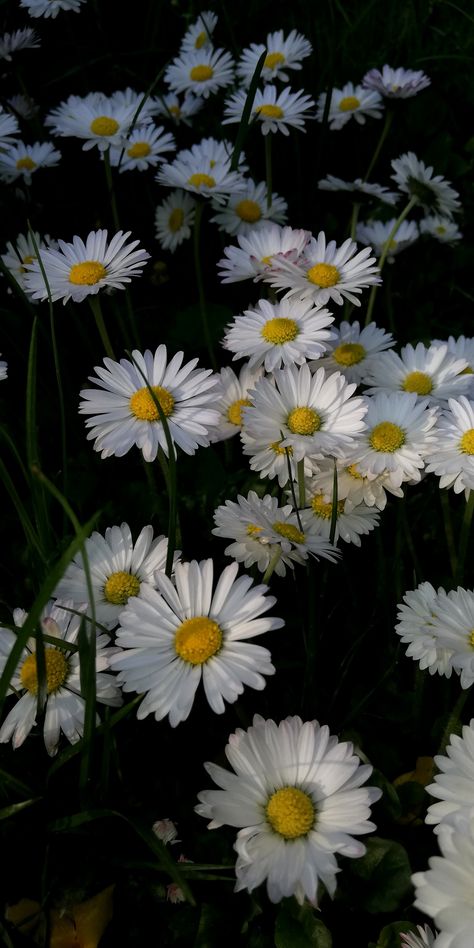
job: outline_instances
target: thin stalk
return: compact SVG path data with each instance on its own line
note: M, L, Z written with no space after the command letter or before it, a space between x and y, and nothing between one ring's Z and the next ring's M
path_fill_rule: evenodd
M414 206L418 203L418 199L414 196L409 201L395 222L389 235L385 243L384 249L378 264L379 270L381 272L388 256L391 244L399 228ZM374 306L376 293L379 284L374 284L371 289L365 323L366 327L371 322L372 314Z
M334 458L333 487L332 505L329 541L333 545L336 531L338 511L338 478L336 460Z
M384 143L392 124L394 114L392 109L388 108L386 112L386 116L384 125L378 142L373 155L366 172L363 181L367 181L378 159Z
M97 295L90 295L88 298L89 304L92 311L101 340L107 355L116 362L116 358L114 352L105 324L99 299Z
M444 528L451 571L454 581L458 574L458 560L449 500L449 492L445 489L440 489L440 498L442 510Z
M250 123L252 106L254 101L260 76L267 54L267 48L262 53L257 63L249 88L238 129L237 135L231 162L231 171L238 170L240 156Z
M438 754L444 754L451 735L455 733L459 733L461 724L461 715L468 696L469 696L469 689L463 689L460 694L457 700L453 710L450 715L444 729L439 747Z
M299 507L296 496L294 479L291 464L289 450L287 446L285 446L285 451L287 463L288 474L293 504L295 511L297 519L299 530L304 533L300 516L299 511ZM283 441L283 433L284 432L280 431L281 438Z
M471 524L474 511L474 491L471 490L466 504L460 533L459 548L456 576L458 584L462 583L464 575L464 569L470 533Z
M306 506L305 476L305 471L304 466L305 462L303 457L297 464L298 489L299 505L300 510Z
M106 180L107 194L111 209L113 221L116 231L121 230L116 200L109 154L110 146L103 152L104 165Z
M218 370L217 361L214 353L214 349L207 316L207 312L202 273L200 248L202 215L204 207L204 201L198 201L196 204L194 226L194 262L196 279L198 291L200 312L204 337L210 360L212 366L215 372Z
M279 543L277 547L271 558L270 562L263 576L262 580L263 584L267 584L277 565L281 557L282 549Z
M353 205L352 213L350 223L350 236L352 240L355 240L356 230L358 219L359 211L361 206L359 202L355 201Z
M270 133L265 136L265 162L266 184L266 197L267 209L270 209L272 202L272 134Z

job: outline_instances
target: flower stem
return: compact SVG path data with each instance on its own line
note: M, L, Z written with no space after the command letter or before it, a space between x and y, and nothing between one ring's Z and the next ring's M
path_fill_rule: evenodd
M418 202L418 198L414 195L409 201L395 222L385 243L383 251L378 264L379 270L381 272L388 256L392 242L401 225L412 209ZM376 293L379 284L374 284L371 289L365 323L366 327L371 322L372 314L374 306Z
M270 209L272 202L272 135L270 133L265 136L265 158L266 180L266 197L267 209Z
M474 511L474 491L471 490L467 501L462 522L460 535L456 577L458 584L462 583L464 575L464 568L466 557L469 539L471 524Z
M440 496L445 534L448 550L448 554L453 580L456 578L458 571L458 560L450 508L449 497L449 492L445 489L440 489Z
M196 278L198 290L200 312L204 337L212 367L216 372L218 368L208 322L205 296L204 291L200 250L200 243L202 216L204 205L204 201L198 201L196 204L194 226L194 261Z
M448 743L452 734L459 733L461 723L460 718L470 690L468 688L462 690L450 715L444 729L438 751L438 754L444 754Z
M116 362L116 358L114 352L105 324L99 299L97 295L90 295L88 298L89 304L92 311L101 340L107 355Z
M297 467L298 485L299 509L305 508L306 504L305 479L304 458L297 463Z
M350 224L350 236L352 240L355 240L356 229L357 225L359 211L361 206L359 202L354 202L353 207Z
M112 214L113 221L116 231L120 231L120 225L116 200L112 174L109 150L110 152L110 145L103 153L104 159L104 163L108 200L109 200Z
M267 584L277 565L281 557L282 549L280 545L278 545L263 576L262 583Z
M365 175L363 181L367 181L379 157L382 148L391 126L394 114L392 109L387 109L385 121L380 137Z

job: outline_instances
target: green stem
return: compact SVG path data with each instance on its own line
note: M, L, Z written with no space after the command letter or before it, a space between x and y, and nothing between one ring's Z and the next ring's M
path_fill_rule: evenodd
M105 324L99 299L97 295L90 295L88 298L89 304L92 311L101 340L107 355L116 362L116 358L114 352Z
M103 153L104 159L104 163L108 200L109 200L112 214L113 221L116 231L121 230L120 225L116 200L112 174L110 159L110 145Z
M392 242L401 225L412 209L418 202L418 198L413 196L403 210L395 222L385 243L383 252L378 263L379 271L381 272L388 256ZM366 327L371 322L372 312L374 307L376 292L378 288L378 284L374 284L371 289L365 323Z
M217 361L215 355L207 316L207 312L203 281L201 262L200 245L202 216L204 205L203 201L196 202L194 226L194 260L195 270L203 332L211 364L215 372L218 370Z
M440 496L445 534L447 544L449 561L454 582L458 572L458 560L451 514L449 499L449 493L447 489L440 489Z
M332 506L329 541L332 545L334 543L338 514L338 479L336 459L334 457L333 486Z
M267 584L277 565L281 557L282 549L279 544L272 556L269 564L263 576L262 583Z
M446 748L449 742L451 735L460 731L461 720L460 720L463 709L470 692L470 689L463 689L460 694L452 711L449 717L446 725L444 729L439 747L438 754L445 754Z
M354 202L353 207L350 224L350 236L352 240L355 240L356 229L357 225L359 211L361 206L359 202Z
M299 508L302 509L306 506L305 475L305 471L304 467L305 461L303 457L297 464L298 489L299 503Z
M379 157L382 148L391 126L393 119L393 110L387 109L385 121L380 137L373 155L365 175L363 181L367 181Z
M272 202L272 134L268 133L265 137L265 160L266 182L266 197L267 209L270 209Z
M471 524L474 511L474 491L471 490L466 505L461 528L459 544L459 550L456 575L457 583L461 585L464 575L464 569L470 533Z

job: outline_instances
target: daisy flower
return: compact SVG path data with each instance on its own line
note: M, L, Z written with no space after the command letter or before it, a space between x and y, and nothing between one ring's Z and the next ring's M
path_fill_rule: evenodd
M349 238L339 247L333 239L327 243L325 234L321 231L317 238L311 237L298 259L294 262L290 259L279 256L262 275L262 279L278 289L286 289L285 299L296 296L302 299L310 299L318 306L325 306L331 298L340 306L346 298L355 305L360 306L360 301L355 294L360 294L364 288L381 282L375 257L370 256L372 248L365 248L357 253L357 244Z
M261 130L264 135L281 131L285 136L289 136L289 128L297 128L305 132L304 121L315 116L304 114L314 107L315 102L301 91L295 93L289 88L285 88L279 93L274 85L266 85L262 91L257 89L252 107L251 118L261 123ZM222 124L240 123L246 102L247 94L245 90L239 90L226 101Z
M448 351L459 359L464 359L469 365L461 371L464 374L474 374L474 338L461 335L459 337L449 336L447 341ZM445 340L433 340L432 345L445 345Z
M462 239L463 235L455 222L448 217L437 215L428 215L418 223L421 234L430 236L442 243L452 244Z
M20 8L25 8L30 16L36 18L43 16L46 18L56 18L59 12L63 11L74 12L80 12L81 5L86 0L20 0Z
M436 606L436 612L433 618L433 629L439 640L440 646L452 650L451 661L452 667L460 676L460 684L463 689L470 688L474 681L474 653L473 649L474 637L474 592L458 586L457 590L452 590L447 593L443 590L440 591Z
M400 933L401 943L400 941L401 948L433 948L435 942L436 934L432 932L428 925L422 926L417 924L418 935L412 932Z
M273 258L295 260L299 258L311 236L310 232L302 229L296 230L288 226L282 227L276 224L271 224L267 222L265 226L247 237L241 235L237 236L239 247L229 246L224 249L224 257L218 262L217 266L223 268L218 272L222 283L236 282L247 279L257 279L272 266Z
M132 352L134 362L123 359L118 363L109 358L104 359L105 368L96 367L97 377L89 377L99 388L81 390L79 413L92 416L86 422L88 440L95 440L94 448L104 458L114 455L121 458L135 445L141 450L146 461L155 461L159 447L168 457L168 447L158 410L149 390L150 386L167 420L169 432L173 443L187 454L193 455L199 446L209 446L211 430L219 423L219 413L214 406L220 391L220 379L209 369L197 369L197 358L183 365L184 352L176 353L168 364L166 345L160 345L154 353L147 349L143 355L137 349Z
M268 649L244 641L285 625L280 618L262 616L276 603L274 597L266 595L268 586L253 586L250 576L237 577L238 565L232 564L225 568L214 587L213 560L208 560L177 564L175 572L176 587L164 574L155 575L160 592L147 588L142 597L133 599L122 612L116 639L123 652L112 660L124 692L134 691L145 694L136 714L140 720L152 712L158 722L168 715L172 728L188 718L197 688L202 680L207 701L214 712L220 714L225 711L224 701L234 703L246 686L259 690L265 687L265 676L275 672Z
M105 151L109 146L122 147L137 110L137 96L106 97L103 93L91 93L83 98L73 95L46 116L45 125L51 128L52 133L58 136L84 139L83 150L90 150L96 145L100 151ZM141 113L141 124L151 121L151 117L145 113Z
M328 191L339 191L358 192L358 200L360 200L360 195L370 198L374 198L389 205L395 205L399 199L399 195L395 192L389 191L388 187L375 183L369 183L357 177L353 182L348 182L329 174L324 179L320 179L318 183L318 189Z
M249 86L260 58L266 49L267 53L261 73L261 80L265 83L272 82L277 79L284 82L288 82L289 76L286 70L302 70L301 61L312 53L311 43L303 36L294 29L285 37L282 29L267 35L265 44L258 44L252 43L249 48L244 49L236 68L237 76L245 87Z
M474 827L471 819L454 826L446 825L440 826L438 840L441 855L431 857L428 861L429 868L423 872L417 872L412 875L412 882L415 887L415 897L414 906L433 919L440 933L433 943L441 948L468 947L472 942L472 935L474 924L474 897L472 887L472 879L474 871Z
M168 93L154 98L155 113L164 117L171 118L176 125L182 123L189 126L192 124L191 120L194 115L201 110L204 104L202 96L196 96L191 93L186 93L182 99L178 98L174 93Z
M156 236L162 248L174 252L180 244L191 236L191 229L194 223L195 207L195 202L186 191L175 189L157 208L155 214L155 226Z
M244 426L251 437L264 438L269 445L278 442L281 448L291 447L294 460L298 462L306 457L340 456L342 452L355 446L357 435L365 429L364 417L368 408L362 397L352 397L356 385L348 384L340 373L327 374L323 368L312 374L307 364L300 366L292 365L282 369L275 369L273 379L261 378L250 393L252 405L243 409Z
M176 147L174 137L169 133L165 132L162 126L149 125L136 127L124 142L122 147L110 147L110 162L112 166L118 166L123 151L123 157L119 167L120 172L135 170L143 171L155 166L162 160L162 156L167 152L174 151Z
M218 17L211 11L207 10L200 13L195 22L189 27L184 36L181 44L180 53L188 53L194 51L199 51L204 48L212 48L212 36L218 21Z
M466 360L456 358L454 354L448 351L447 343L433 343L428 347L420 342L415 346L408 344L402 348L400 354L391 351L383 353L368 366L367 376L364 381L369 387L366 393L373 394L395 392L410 392L428 399L431 405L445 403L450 397L454 398L468 392L472 383L471 376L463 371L467 366Z
M3 360L0 360L0 380L5 380L3 379L7 378L8 366L7 362Z
M439 488L452 488L456 494L464 492L467 501L470 492L474 487L474 402L469 400L464 395L457 399L448 399L448 408L441 412L437 424L438 442L426 456L426 473L433 473L440 477Z
M351 82L347 82L341 90L336 88L332 90L328 116L329 129L334 130L339 130L348 123L353 116L358 124L365 124L366 117L381 118L384 105L382 98L377 91L368 90L361 85L355 85ZM316 119L322 123L326 106L327 93L322 93L318 99Z
M392 486L388 474L382 474L374 478L368 478L360 473L357 464L348 465L345 460L336 460L337 484L338 501L349 500L353 508L363 503L368 507L375 507L379 510L384 510L387 502L387 491L397 497L403 497L403 489ZM311 478L311 489L318 493L322 491L326 497L332 498L334 473L334 459L321 459L316 463L317 470Z
M17 118L9 112L5 112L0 105L0 148L4 148L15 143L15 135L19 135L19 127Z
M387 243L396 222L395 217L385 222L376 220L358 223L356 229L356 237L361 244L371 246L377 257L381 257L383 253L387 248ZM418 225L415 221L404 220L397 229L395 238L391 239L388 249L387 262L392 263L396 255L414 243L419 237Z
M242 428L240 435L243 446L243 453L250 458L249 462L251 470L259 473L260 478L270 479L278 478L280 487L284 487L290 479L297 481L297 466L293 457L293 450L291 446L283 447L281 435L277 440L269 442L268 438L256 435L249 435L246 428ZM309 459L304 458L305 472L310 473L312 469Z
M101 289L108 288L123 289L125 284L130 283L132 278L141 275L144 264L150 256L144 249L135 249L139 243L138 239L126 244L131 232L117 232L109 243L107 230L90 231L85 243L77 235L70 244L62 240L58 241L58 250L49 248L40 255L48 282L52 300L62 299L64 304L70 299L76 302L81 302L90 294L96 295ZM25 290L35 299L43 300L48 298L48 290L38 260L26 265Z
M220 164L231 162L234 150L234 146L231 141L224 139L219 140L211 136L200 140L199 142L195 143L188 149L181 149L177 156L182 161L191 164L197 162L204 167L206 171L211 172L216 164ZM240 154L238 170L242 172L248 170L248 166L244 165L245 157L243 153Z
M234 78L234 63L230 53L221 49L205 48L182 52L167 68L164 75L164 81L175 94L192 92L197 96L207 98L222 88L232 83Z
M230 197L225 207L219 208L217 213L210 220L218 225L220 230L233 235L241 234L247 236L257 229L261 229L269 222L284 223L287 216L287 202L276 193L272 193L270 207L267 202L267 187L265 182L256 183L250 179L245 181L245 190L238 194Z
M271 372L282 365L302 364L308 359L319 359L336 335L327 328L333 323L335 317L327 310L314 307L311 300L295 300L273 304L265 299L260 299L253 309L245 310L243 316L237 316L228 327L222 343L225 349L235 353L233 359L249 358L249 368L264 365L266 371Z
M362 80L362 84L365 88L375 90L388 99L400 98L410 98L431 84L431 79L420 70L405 69L400 67L394 68L384 64L382 70L374 68L368 71Z
M218 203L223 204L230 194L245 191L245 181L240 171L231 171L229 158L214 162L211 168L211 159L205 154L194 155L189 151L183 159L180 152L172 163L163 164L156 176L155 180L162 185L186 190L205 198L211 197Z
M12 60L12 53L24 48L38 48L40 45L40 36L31 28L28 27L16 30L12 33L5 33L0 38L0 59L4 59L8 61Z
M425 820L427 824L438 826L453 815L460 813L468 816L474 807L474 718L470 723L462 727L462 735L452 734L445 754L436 756L434 760L438 773L434 775L434 783L429 785L424 789L432 796L438 798L440 802L431 804L428 808Z
M212 442L224 440L241 432L243 423L242 412L245 407L251 405L251 401L249 397L249 390L253 388L258 379L262 377L264 367L250 368L249 364L244 364L238 376L231 367L223 367L220 372L222 394L219 400L214 403L219 412L219 422L218 427L211 437Z
M394 172L391 176L396 182L400 190L416 200L425 211L448 217L460 209L459 195L441 175L433 175L433 168L424 164L413 152L409 152L390 162Z
M41 168L55 167L61 159L61 153L55 149L52 143L45 142L28 145L22 142L18 142L14 145L9 146L7 150L0 154L0 178L5 182L10 183L22 178L27 186L32 183L32 174Z
M37 248L42 256L44 251L55 244L47 234L43 239L38 232L29 232L26 234L19 234L14 242L7 242L7 252L1 255L1 259L3 263L10 271L19 285L24 291L25 287L26 266L30 264L37 259Z
M407 591L403 598L403 604L399 604L397 617L399 621L395 626L395 631L400 637L402 643L407 644L406 655L418 662L421 670L428 670L430 675L439 674L447 678L451 678L452 668L451 663L452 649L447 649L441 645L433 624L433 620L436 614L439 595L445 591L440 588L437 592L429 582L423 582L415 590Z
M351 743L340 741L316 721L303 722L298 716L289 717L277 724L256 714L248 731L240 729L230 736L225 752L233 772L208 762L204 767L220 789L203 791L198 794L199 804L195 809L198 814L210 820L209 829L226 824L239 828L235 844L238 856L236 864L236 891L252 891L266 880L268 896L273 903L294 895L301 905L306 898L316 906L319 881L323 883L331 897L336 892L337 854L353 858L363 856L367 848L353 836L370 832L376 827L368 820L371 805L380 798L381 790L362 786L372 773L371 765L362 765Z
M349 382L362 383L371 361L381 352L391 347L395 344L391 333L387 333L382 329L371 323L361 329L358 320L351 323L343 321L335 332L326 352L322 355L317 364L310 363L310 368L315 369L320 365L330 372L335 371L341 372Z
M107 527L104 536L95 530L85 542L85 549L90 576L96 620L107 628L117 626L119 614L130 597L141 595L145 586L155 586L155 571L165 569L169 539L162 535L153 539L153 528L149 525L143 528L134 543L129 525L125 522L118 526ZM72 599L75 603L85 604L90 612L91 606L83 556L78 552L66 570L55 590L56 597ZM174 565L179 556L178 551L174 556Z
M369 534L379 523L379 512L372 507L368 507L365 503L354 504L350 499L346 498L337 501L334 541L337 544L339 538L345 542L350 543L360 547L361 543L360 537ZM306 493L308 506L300 511L300 516L303 529L317 532L326 539L330 538L333 509L333 501L332 484L330 488L322 491L313 479L307 479L306 484Z
M83 736L85 705L81 689L79 654L74 648L78 643L78 637L83 616L74 614L70 610L75 607L72 601L51 600L44 609L40 622L43 633L73 647L56 647L49 642L44 642L44 653L46 680L46 697L43 735L47 753L52 756L57 753L61 731L72 744ZM30 638L26 644L11 680L11 690L22 695L10 711L0 729L0 742L5 743L11 739L15 750L22 744L36 723L38 704L38 674L35 638ZM121 693L113 676L107 674L112 656L116 654L117 649L109 646L109 635L99 635L96 640L96 701L111 706L119 706L122 702ZM18 637L11 630L0 628L0 674ZM27 617L27 613L17 608L14 612L14 624L21 628Z

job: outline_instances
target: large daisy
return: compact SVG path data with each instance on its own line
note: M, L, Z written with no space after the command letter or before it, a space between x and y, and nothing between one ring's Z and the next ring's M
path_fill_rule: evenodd
M411 151L390 162L394 172L391 176L396 182L400 190L416 200L427 212L443 215L449 217L460 209L459 195L441 175L433 175L433 167L427 166Z
M284 88L280 93L274 85L266 85L263 90L257 90L253 103L251 113L251 118L260 123L263 135L280 131L286 136L290 135L289 128L295 128L305 131L304 124L306 119L314 118L314 114L305 114L314 107L315 103L312 98L301 91L292 92L290 88ZM226 102L222 124L240 123L247 98L246 90L238 90Z
M249 48L244 49L236 68L237 75L245 87L249 86L260 58L266 50L266 56L261 73L261 78L264 83L272 82L276 79L286 82L290 79L286 70L302 70L301 61L312 53L311 43L303 36L294 29L285 37L283 30L278 30L267 35L265 44L258 44L252 43Z
M197 96L205 98L233 82L234 76L234 63L230 53L221 49L214 49L210 46L198 49L183 51L167 68L164 75L164 80L172 92L179 93L193 92Z
M358 124L365 124L366 117L381 118L384 106L382 98L378 92L366 89L361 85L355 85L351 82L347 82L342 89L333 88L331 94L328 116L329 129L334 130L340 130L353 116ZM326 109L327 94L323 93L318 97L317 120L322 123Z
M441 412L437 423L438 443L426 456L426 473L434 473L440 478L439 487L444 488L452 488L456 494L464 491L467 499L470 491L474 489L474 402L469 400L464 395L457 399L448 399L449 409Z
M430 404L437 405L446 404L449 398L455 398L469 392L472 382L471 374L464 371L468 366L467 361L450 352L447 343L437 342L427 346L420 342L415 346L408 344L402 348L399 355L393 351L381 353L377 360L373 360L369 365L364 383L369 386L367 394L406 392L413 393L428 400Z
M247 279L255 280L260 277L272 267L274 258L297 260L302 253L311 236L310 232L302 229L294 229L288 226L283 227L276 224L267 222L265 226L247 237L242 235L237 236L238 247L229 246L224 249L224 257L218 262L220 281L226 283L236 282Z
M96 145L101 152L112 146L121 147L137 112L138 102L136 95L108 96L100 93L90 93L83 98L73 95L46 116L45 125L51 128L52 134L64 137L72 137L84 140L83 150L90 150ZM140 115L141 124L152 120L145 110Z

